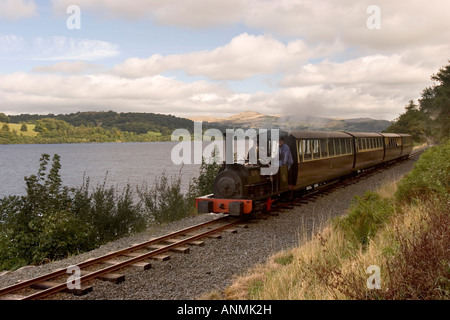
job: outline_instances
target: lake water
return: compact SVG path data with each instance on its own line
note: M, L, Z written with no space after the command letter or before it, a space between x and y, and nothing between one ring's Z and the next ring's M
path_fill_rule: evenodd
M118 186L120 191L129 183L132 187L140 185L146 182L152 186L156 177L160 176L164 171L171 175L178 174L182 167L182 188L183 192L187 191L190 179L198 176L200 165L193 164L181 166L173 164L171 157L171 150L178 142L150 142L146 143L134 143L60 144L18 145L0 145L0 198L10 195L25 195L25 184L24 177L36 174L39 168L39 159L43 153L47 153L52 158L55 153L61 156L61 168L60 173L64 186L75 187L82 185L83 181L83 175L90 178L90 187L106 181L107 186L113 185Z

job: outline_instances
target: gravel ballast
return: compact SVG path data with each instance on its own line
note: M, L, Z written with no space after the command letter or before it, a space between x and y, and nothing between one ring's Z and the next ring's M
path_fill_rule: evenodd
M191 247L190 254L180 254L172 253L169 261L152 261L152 269L145 271L138 271L128 267L125 272L126 281L118 285L98 280L92 282L93 292L80 297L65 293L50 296L51 299L85 299L89 300L104 299L110 300L119 299L145 300L164 299L177 299L190 300L212 291L221 291L232 283L233 277L242 273L256 264L263 263L272 255L279 251L296 247L323 227L325 222L330 218L345 214L355 195L363 195L365 191L374 190L390 182L398 179L412 169L414 160L408 160L345 187L335 190L329 194L317 198L317 200L283 212L266 220L260 220L249 224L249 229L239 228L236 234L223 232L222 239L205 239L205 245L201 247ZM167 225L151 228L142 233L106 244L95 250L62 260L35 267L26 267L0 276L0 288L13 284L20 280L24 280L44 274L59 268L64 268L98 256L142 242L161 235L216 218L212 215L202 215L196 217L184 219Z

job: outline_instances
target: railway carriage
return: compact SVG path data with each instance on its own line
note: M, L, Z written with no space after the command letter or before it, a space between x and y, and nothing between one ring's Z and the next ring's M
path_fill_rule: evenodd
M353 171L361 170L381 164L383 161L384 152L383 139L383 135L376 133L367 133L351 132L347 134L350 134L354 139L355 147L354 158L354 162Z
M199 213L227 213L234 216L251 215L257 212L270 210L273 201L282 197L291 196L295 193L300 195L309 188L330 182L346 176L356 174L360 171L408 156L412 150L412 136L407 134L344 132L292 132L285 137L284 141L289 146L294 162L289 168L285 165L279 167L277 173L273 175L262 175L260 170L264 165L258 164L224 164L220 170L214 182L214 193L197 198L196 205ZM273 145L270 139L268 145Z
M296 190L312 185L325 182L351 173L353 166L354 159L353 154L354 147L351 134L339 132L293 132L287 140L293 155L294 163L291 169L291 184L293 189Z
M384 156L383 161L386 162L397 159L397 158L401 157L402 151L402 138L403 137L398 134L392 133L383 133L382 135L384 138L384 149L385 153Z
M402 142L402 146L401 157L406 157L410 155L408 154L411 154L413 147L413 140L411 135L407 134L398 134L401 136Z

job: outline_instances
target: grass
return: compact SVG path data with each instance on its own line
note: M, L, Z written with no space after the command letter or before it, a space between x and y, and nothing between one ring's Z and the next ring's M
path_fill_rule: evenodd
M23 134L24 136L35 137L38 135L38 132L34 131L35 125L33 124L26 124L27 126L27 131L20 131L22 124L8 123L6 124L9 126L10 132L16 131L18 135ZM0 128L2 127L4 123L0 122Z
M347 215L322 223L321 232L316 234L311 240L291 250L280 252L268 259L267 263L258 265L245 273L236 277L233 283L219 294L221 299L279 299L296 300L311 299L315 300L412 299L450 299L450 210L448 206L449 176L450 141L426 153L416 164L414 169L404 178L394 181L373 192L368 192L362 197L356 197ZM367 271L369 266L379 266L381 290L367 288L367 282L372 273ZM213 298L217 299L219 295L216 291ZM211 296L206 295L200 298L207 299Z

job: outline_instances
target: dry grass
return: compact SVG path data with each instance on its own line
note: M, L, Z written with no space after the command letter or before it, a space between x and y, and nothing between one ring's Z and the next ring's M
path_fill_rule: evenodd
M257 266L235 280L233 284L225 290L222 297L226 299L282 299L295 300L312 299L316 300L345 299L449 299L449 284L450 269L449 263L450 253L450 226L448 206L440 198L418 204L397 206L394 215L390 216L382 228L372 237L367 245L354 246L349 244L349 236L337 227L326 227L320 234L316 234L312 240L292 250L281 252L270 258L266 264ZM367 289L367 280L370 274L365 271L371 265L379 266L381 273L381 290ZM391 198L395 192L397 180L378 190L379 194Z

